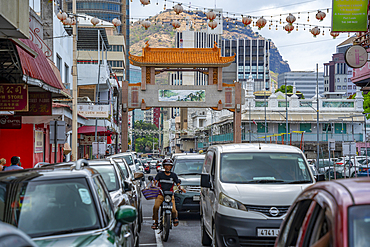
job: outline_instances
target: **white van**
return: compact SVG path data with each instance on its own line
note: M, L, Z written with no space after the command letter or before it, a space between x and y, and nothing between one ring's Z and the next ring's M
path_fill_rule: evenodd
M216 246L253 246L257 245L274 246L275 239L279 232L279 228L289 208L301 191L315 182L313 175L308 166L305 156L300 149L292 146L271 144L245 144L231 144L211 146L207 151L203 167L201 182L201 210L202 244Z

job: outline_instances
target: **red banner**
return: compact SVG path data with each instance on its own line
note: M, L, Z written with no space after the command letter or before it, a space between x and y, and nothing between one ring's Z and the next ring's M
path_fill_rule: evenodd
M0 115L0 129L21 129L22 123L21 119L22 120L21 116L6 115L2 115L1 117Z
M0 111L28 111L28 88L26 84L0 84Z
M20 113L20 115L35 116L52 115L52 97L50 92L29 92L29 111Z

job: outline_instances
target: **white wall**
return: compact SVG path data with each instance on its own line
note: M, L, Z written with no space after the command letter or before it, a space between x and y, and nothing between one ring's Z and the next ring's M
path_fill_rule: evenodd
M56 66L57 62L57 53L62 59L62 64L60 73L63 83L70 82L70 86L69 90L73 88L73 78L71 73L72 69L73 61L73 40L72 36L68 36L68 33L65 31L64 26L59 20L54 13L53 16L53 55L52 59ZM69 67L68 78L66 78L65 71L65 63ZM67 37L60 37L65 36Z

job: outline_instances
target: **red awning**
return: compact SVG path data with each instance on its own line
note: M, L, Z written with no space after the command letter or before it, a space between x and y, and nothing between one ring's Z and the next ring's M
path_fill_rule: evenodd
M78 128L78 134L94 134L95 132L95 126L83 126ZM111 130L110 132L106 127L98 126L97 129L97 133L102 134L111 134Z
M59 82L45 55L42 50L35 45L31 40L27 39L19 39L28 46L39 55L35 58L34 58L28 53L17 45L17 49L21 63L22 67L23 74L27 75L35 79L37 79L55 88L63 90L63 86Z

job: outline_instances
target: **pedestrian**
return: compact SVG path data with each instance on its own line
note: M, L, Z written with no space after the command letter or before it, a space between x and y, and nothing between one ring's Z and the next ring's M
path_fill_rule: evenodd
M84 159L89 160L90 160L89 155L90 154L86 154L84 158Z
M6 166L5 167L6 163L6 159L5 158L1 158L0 161L0 171L4 171L3 170Z
M5 168L4 171L17 170L23 169L23 167L21 167L20 157L17 156L13 156L11 159L11 164L10 166Z

